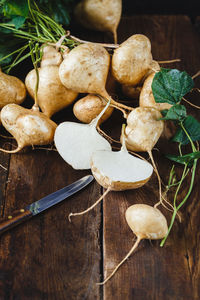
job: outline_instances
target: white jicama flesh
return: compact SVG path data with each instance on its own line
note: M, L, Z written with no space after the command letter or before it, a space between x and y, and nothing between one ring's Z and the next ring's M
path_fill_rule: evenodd
M70 213L69 220L72 216L85 214L96 206L104 197L110 191L119 191L138 188L144 185L150 178L153 172L153 168L151 164L141 158L135 157L128 153L125 145L125 141L123 139L121 150L116 152L112 151L100 150L94 152L91 158L91 170L94 177L101 186L107 189L104 193L92 206L85 210L81 212L75 213Z
M146 161L132 155L126 150L122 147L122 149L116 152L112 151L97 151L92 155L91 164L91 170L95 178L100 185L111 190L119 191L122 190L138 188L145 184L150 178L153 172L153 168L151 164Z
M165 216L161 212L161 211L154 207L144 204L134 204L127 209L125 214L126 220L129 226L137 238L136 242L128 253L123 259L115 268L113 271L103 282L99 283L101 285L105 284L116 272L119 268L128 258L135 250L138 246L141 240L143 239L156 240L161 239L165 237L168 231L168 227L167 222Z
M110 102L109 102L102 111L92 122L88 124L84 124L73 122L64 122L58 125L56 129L54 139L55 145L59 153L63 159L75 169L90 169L90 164L91 156L94 151L103 149L107 150L111 150L110 143L98 133L96 127L100 119L108 107Z

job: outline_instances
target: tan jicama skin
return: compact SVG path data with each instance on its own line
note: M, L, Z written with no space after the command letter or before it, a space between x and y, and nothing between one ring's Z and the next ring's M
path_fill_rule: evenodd
M128 149L135 152L148 152L158 178L159 188L159 194L160 198L159 202L155 206L161 203L167 208L163 203L162 198L161 179L152 155L152 150L155 145L163 132L164 128L164 121L159 119L162 117L160 112L156 109L152 107L137 107L128 115L127 122L127 126L125 130L125 140L127 148ZM168 203L170 207L172 206Z
M87 44L82 44L71 50L65 57L59 68L59 75L62 83L65 87L78 93L97 94L102 96L107 99L111 99L111 106L120 109L124 112L123 108L124 109L133 109L123 105L113 100L108 93L106 89L106 84L110 66L110 56L106 49L102 46L94 43Z
M84 123L89 123L102 111L106 104L106 101L94 94L90 94L80 99L74 104L73 108L73 112L77 119ZM109 118L113 111L113 107L109 107L99 121L98 125L99 124L103 122Z
M75 92L68 89L61 83L59 75L59 66L62 61L62 56L54 47L50 46L45 46L43 51L44 51L43 57L41 63L41 67L38 69L39 73L39 85L37 93L37 98L38 104L42 111L46 116L50 117L57 112L68 106L73 102L74 102L77 97L78 93ZM30 95L34 100L35 97L35 87L37 79L35 68L26 75L25 84L28 91Z
M122 10L122 0L81 0L75 8L74 13L76 19L84 26L91 29L105 32L107 31L113 33L114 38L114 42L117 43L117 31L118 25L120 21Z
M139 99L141 91L142 91L144 83L147 77L154 72L158 72L160 69L159 63L158 62L153 60L151 64L151 69L149 69L140 82L140 83L135 86L136 85L128 85L122 84L122 92L127 96L130 98L137 99Z
M0 109L6 105L7 104L12 103L21 104L24 100L26 96L26 89L24 84L21 80L14 76L8 75L2 72L0 68Z
M146 184L152 175L153 169L152 165L146 161L142 159L136 157L129 154L126 148L125 141L123 138L121 150L116 152L109 150L95 151L91 157L91 170L94 177L100 185L106 189L102 196L91 206L87 209L81 212L75 213L70 213L69 219L70 221L72 216L82 215L88 212L94 208L110 191L120 191L139 188Z
M156 240L161 239L165 237L168 231L168 227L166 219L164 215L158 209L148 205L144 204L136 204L129 207L126 211L125 217L128 224L132 231L136 235L137 239L135 243L131 249L121 262L117 265L111 274L102 282L99 284L101 285L105 284L116 272L119 268L129 257L135 250L138 246L141 240L146 239L152 240Z
M153 59L151 51L151 43L149 39L145 35L141 34L134 34L126 40L115 49L112 58L112 73L114 77L117 81L123 85L136 86L140 84L142 80L144 80L146 76L148 76L150 72L155 71L159 71L160 67L159 68L159 63L170 63L180 61L179 59L176 59L168 61L162 61L158 62Z
M103 109L107 103L103 98L98 96L94 94L88 94L88 95L80 99L75 103L73 107L73 111L77 119L84 123L90 123ZM106 86L106 90L108 91L109 95L115 95L116 87L116 82L112 75L110 71L109 72L107 77ZM110 117L113 111L113 107L109 106L107 110L106 110L104 114L99 121L98 125L99 125Z
M99 94L104 96L105 92L105 86L108 74L110 62L110 58L109 54L106 49L101 46L97 44L81 44L70 51L65 57L59 68L59 75L62 82L66 87L74 91L82 93L93 93Z
M135 34L130 37L125 41L116 49L114 51L112 58L112 73L116 80L122 84L131 86L135 86L139 84L144 77L146 73L154 67L154 62L152 57L150 40L144 35L140 34Z
M168 103L156 103L154 98L151 86L152 86L153 79L156 73L154 72L152 72L145 80L142 88L141 91L139 99L139 106L144 107L153 107L160 111L167 109L170 109L172 105L171 105Z
M122 93L129 98L137 100L136 99L138 100L142 89L142 86L134 86L122 85Z
M164 125L164 121L159 120L162 116L160 112L156 109L151 107L137 107L128 115L127 122L127 126L125 130L125 135L126 145L128 149L137 152L148 152L152 150L154 146L157 142L163 131Z
M49 144L53 141L54 135L55 130L57 126L57 124L51 120L41 112L27 109L15 104L9 104L4 106L1 112L1 118L2 124L7 131L16 139L18 145L16 149L11 151L7 150L1 149L0 150L7 153L14 153L18 152L22 149L27 146L41 145L45 145Z

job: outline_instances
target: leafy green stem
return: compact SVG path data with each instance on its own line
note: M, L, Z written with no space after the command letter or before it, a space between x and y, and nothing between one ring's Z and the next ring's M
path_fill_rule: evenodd
M35 89L34 98L35 104L32 106L37 109L39 108L37 94L38 94L39 80L39 76L38 63L40 62L41 58L41 54L39 48L39 44L36 44L35 46L30 42L29 44L30 48L30 52L32 61L36 74L36 80ZM34 55L35 53L35 57Z
M35 17L33 12L31 6L30 0L28 0L28 5L31 16L33 21L34 21L36 30L38 36L40 36L39 29L38 28L38 24Z
M189 197L191 193L193 188L195 175L197 163L198 160L196 158L193 163L192 173L190 185L187 193L183 200L177 207L176 204L176 199L174 199L174 211L171 220L168 230L167 234L166 235L163 239L160 244L161 247L163 247L168 236L171 231L173 225L175 220L175 218L180 208L182 207ZM184 180L181 180L179 186L177 188L178 191L179 190L181 185L183 181ZM177 190L175 196L174 198L176 198L178 193ZM184 168L183 174L184 174L186 168ZM183 179L183 175L182 176Z
M184 169L180 180L175 193L174 198L174 202L173 200L174 205L174 209L176 209L176 204L177 196L182 184L185 177L185 174L188 166L187 165L186 163L184 166Z
M197 151L195 146L190 136L185 128L182 121L181 123L180 121L180 125L183 130L187 136L189 141L190 141L190 142L193 152Z

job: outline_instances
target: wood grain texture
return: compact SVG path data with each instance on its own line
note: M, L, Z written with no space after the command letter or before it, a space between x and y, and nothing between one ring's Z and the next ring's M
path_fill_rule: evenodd
M176 222L164 248L159 248L159 241L142 241L135 252L120 268L111 280L104 285L103 290L104 299L127 300L138 299L142 300L151 299L173 300L200 299L199 282L200 284L199 259L200 246L199 239L199 216L200 212L199 199L199 174L197 174L194 188L191 196L187 204L182 209L182 223ZM173 65L163 64L162 67L176 68L187 71L191 75L195 74L200 68L200 59L198 53L200 45L200 37L194 26L190 22L189 18L185 16L134 16L122 20L119 29L119 39L122 41L131 35L137 33L141 33L146 35L151 39L153 57L157 60L165 60L177 58L181 59L181 63L174 63ZM148 183L143 187L137 190L122 192L112 192L105 197L103 209L104 237L103 241L104 257L104 276L107 277L118 263L121 261L131 248L135 240L135 237L129 228L125 220L125 211L131 205L137 203L144 203L152 205L158 201L158 193L157 182L155 174ZM161 151L152 151L161 176L166 184L170 167L170 163L164 158L163 153L167 153L175 151L175 146L170 144L163 139L155 146ZM193 115L199 118L199 111L195 110L188 106L188 108ZM199 98L198 94L191 96L192 101L197 103ZM170 213L162 209L168 220L170 219ZM186 190L181 191L181 197L185 195ZM198 87L199 79L195 80ZM116 125L115 130L121 130ZM181 168L177 171L180 175Z
M6 233L1 237L0 250L0 300L19 299L38 299L54 299L58 300L69 299L99 299L99 288L94 284L99 280L100 266L99 234L100 220L100 213L97 207L87 218L74 218L70 224L67 217L71 211L82 210L88 206L99 196L100 190L99 186L94 181L81 191L66 200ZM74 170L62 160L55 151L37 150L34 151L30 150L23 153L11 156L9 174L6 195L5 215L9 215L14 209L19 209L37 200L46 195L71 183L89 173L88 171L80 171ZM91 223L91 216L93 220Z
M98 199L103 192L100 186L94 182L72 197L4 234L0 239L0 300L148 300L196 300L200 299L199 227L200 223L199 186L199 169L193 192L187 204L182 208L182 223L176 222L165 247L159 248L159 241L142 241L134 254L121 267L112 279L103 287L98 287L96 283L103 279L103 275L107 276L131 248L135 240L134 236L126 223L124 215L125 211L132 203L144 203L153 204L158 201L157 180L155 174L145 186L137 190L121 192L110 192L104 201L103 206L98 205L95 209L85 215L72 218L72 223L68 222L67 217L69 213L84 210ZM0 194L1 216L7 216L14 210L19 209L68 184L69 184L90 172L74 170L62 160L55 151L27 149L21 153L11 155L0 153L0 161L8 170L0 169ZM134 33L144 33L151 39L153 57L157 60L181 59L181 63L163 64L164 67L175 68L186 71L191 75L195 74L200 68L200 58L198 53L200 46L200 35L197 27L190 23L190 19L185 16L141 16L123 17L118 30L120 43ZM161 151L153 151L161 176L166 184L170 164L164 157L164 153L175 152L175 145L170 145L162 138L156 147ZM102 126L106 133L119 140L121 125L124 121L121 112L115 111L112 116ZM93 41L113 42L109 35L94 32L75 26L71 32L81 38ZM52 117L58 123L67 120L76 120L72 113L72 106ZM199 104L199 95L195 93L189 97L193 103ZM199 118L199 111L187 106L193 115ZM168 220L171 214L162 209ZM200 79L196 78L195 83L200 87ZM0 146L5 146L8 140L2 141ZM183 189L181 196L186 193Z

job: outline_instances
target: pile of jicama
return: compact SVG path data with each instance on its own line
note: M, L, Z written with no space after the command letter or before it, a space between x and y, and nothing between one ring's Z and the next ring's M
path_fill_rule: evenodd
M193 162L193 172L195 172L196 164L200 155L194 144L195 140L187 129L188 117L180 102L183 96L193 88L193 82L190 77L176 70L162 69L157 61L153 60L150 40L143 34L134 34L121 44L113 46L112 55L107 49L111 50L112 46L89 42L81 42L71 49L62 44L66 36L56 43L45 43L31 54L34 67L27 75L24 83L16 77L8 75L0 71L0 96L1 122L3 126L17 141L17 147L13 150L0 150L9 153L15 153L27 146L44 145L54 142L57 150L64 160L75 169L90 169L97 182L106 189L103 195L90 207L84 211L71 213L69 219L73 216L80 215L88 212L103 199L108 192L140 188L149 181L154 170L157 176L159 195L158 199L153 207L146 204L134 204L126 210L126 219L129 226L137 237L137 241L127 255L101 284L107 282L136 248L142 239L166 239L170 231L178 211L187 199L182 202L180 206L172 205L166 198L166 194L162 190L161 179L152 154L153 149L165 129L165 123L169 120L178 120L183 129L181 138L188 138L192 146L192 155L181 155L177 158L170 158L178 162L182 161L186 167L184 176ZM102 132L100 125L112 115L114 109L120 110L124 118L120 139L121 147L120 151L113 151L111 144L112 139ZM183 95L175 95L169 89L168 94L173 94L173 101L165 97L163 82L166 76L180 76L186 84L181 89ZM73 111L79 122L64 122L58 125L50 119L53 115L69 105L73 105ZM138 98L138 107L128 106L115 99L115 85L120 85L122 91L130 97ZM169 229L165 217L157 207L161 205L174 214ZM27 93L33 98L34 103L31 109L24 108L22 105ZM151 163L136 152L148 152ZM112 31L116 39L116 26ZM156 102L155 97L161 98ZM184 144L179 138L178 142Z

